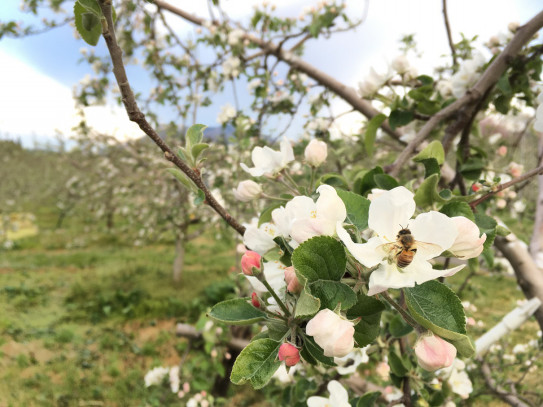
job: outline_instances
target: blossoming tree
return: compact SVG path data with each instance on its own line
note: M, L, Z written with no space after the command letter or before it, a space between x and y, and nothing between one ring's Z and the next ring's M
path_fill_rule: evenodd
M520 263L523 248L511 249L507 241L508 232L494 217L496 211L507 207L507 192L543 172L540 153L532 158L533 168L523 174L519 165L510 165L507 171L489 165L512 156L516 139L537 143L543 120L540 101L541 46L533 41L543 24L543 12L522 25L512 25L506 34L489 39L486 58L467 38L457 44L450 41L452 63L420 76L406 57L414 43L406 36L404 54L394 59L387 73L373 71L355 90L301 59L304 42L361 24L349 17L345 3L323 1L296 19L275 16L271 4L256 8L248 25L236 24L224 16L203 19L162 0L136 8L133 3L121 2L114 13L111 0L77 0L74 9L75 24L81 37L92 46L103 37L109 51L108 62L87 52L100 77L108 79L110 62L127 114L163 151L165 158L177 167L173 174L241 236L246 250L240 265L252 288L246 296L218 303L207 314L213 321L233 325L260 325L233 364L230 379L235 384L250 383L256 390L267 386L274 375L294 375L297 386L283 397L285 405L371 405L387 399L392 403L441 405L469 397L473 387L461 358L470 359L476 351L468 334L464 306L444 279L466 269L476 272L481 258L489 268L494 262L493 242L512 261L526 296L543 298L543 275L535 262L539 256L542 204L537 204L532 256ZM249 109L224 105L217 120L234 126L233 148L251 152L251 160L238 163L245 176L233 193L240 202L257 202L258 218L243 225L216 197L202 176L205 149L201 124L188 129L183 147L176 153L157 133L154 120L140 110L122 59L133 58L137 47L160 84L148 96L148 103L170 104L185 121L190 111L180 106L212 103L211 96L242 76L247 79L252 98ZM359 391L354 400L333 375L351 375L370 353L388 362L375 367L400 393L388 394L381 388ZM304 125L308 136L293 148L291 141L266 122L281 115L296 116L305 102L311 119ZM343 99L353 111L363 116L361 134L342 134L335 115L324 115L332 96ZM169 24L166 13L197 25L197 41L182 41ZM488 387L506 402L523 405L515 391L506 391L490 377L481 360L480 366ZM79 97L104 95L106 82L97 80L86 84ZM217 57L204 63L194 56L200 45L214 48ZM153 40L134 39L132 29L140 24ZM274 80L273 73L278 64L286 66L286 77ZM278 149L267 145L267 134L280 141ZM516 123L508 129L497 130L500 123ZM5 24L3 31L25 34ZM535 314L543 327L543 310ZM169 51L174 48L182 49L180 57ZM154 372L152 376L169 374L167 370Z

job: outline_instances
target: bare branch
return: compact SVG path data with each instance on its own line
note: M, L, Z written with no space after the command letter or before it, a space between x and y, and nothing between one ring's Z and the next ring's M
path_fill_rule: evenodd
M504 389L498 385L491 375L491 371L489 366L482 358L478 358L481 368L481 372L484 378L486 384L489 389L497 396L502 400L508 404L515 407L530 407L530 405L525 403L518 398L516 394L508 392Z
M452 35L448 16L447 9L447 0L443 0L443 11L444 21L446 29L448 40L449 46L451 50L451 54L453 63L453 67L457 65L456 54L456 50L452 39Z
M210 206L235 230L243 236L245 228L222 207L208 189L200 175L199 171L191 168L175 154L171 148L166 144L147 121L144 114L140 111L134 95L129 83L122 58L122 50L118 45L113 26L111 1L107 0L100 0L99 3L108 25L104 27L102 34L107 45L113 64L113 71L122 96L122 100L130 120L138 124L141 130L155 142L161 149L164 153L166 159L174 164L186 174L205 195L205 202Z
M387 171L390 175L397 176L400 170L421 143L428 138L435 128L443 121L458 114L458 111L471 110L495 84L507 68L512 59L519 53L523 46L531 40L536 32L543 26L543 11L534 17L527 23L519 28L510 42L488 67L473 87L466 92L465 95L435 114L419 131L417 135L405 148L400 155L396 158L395 162L386 168Z

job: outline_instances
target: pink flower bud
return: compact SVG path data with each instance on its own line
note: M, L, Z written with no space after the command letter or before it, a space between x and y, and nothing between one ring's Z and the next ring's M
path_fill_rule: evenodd
M502 156L503 158L507 153L507 147L505 146L500 146L498 149L498 155Z
M291 266L286 268L284 272L285 274L285 280L287 284L287 290L292 293L298 293L301 291L302 287L297 277L293 267Z
M296 365L300 361L300 357L299 350L293 345L289 343L284 343L280 346L278 356L280 361L285 361L286 366L290 367Z
M304 154L306 162L312 166L317 167L321 165L326 160L327 154L327 146L325 142L314 139L310 141L310 142L305 149Z
M254 275L253 274L253 266L259 270L260 270L260 264L261 256L257 253L249 250L244 253L241 259L241 265L243 274L250 276Z
M256 292L253 292L251 296L251 301L253 306L257 308L261 308L261 305L257 295Z
M354 324L328 309L323 309L316 314L308 323L306 327L306 331L307 335L313 336L315 341L324 351L324 355L330 357L341 357L345 356L353 350L354 346Z
M420 366L427 371L434 371L441 368L448 367L452 364L456 356L457 351L453 345L432 333L428 335L424 335L419 338L414 348Z
M472 191L475 192L479 191L481 188L482 187L481 184L477 183L474 183L471 187Z

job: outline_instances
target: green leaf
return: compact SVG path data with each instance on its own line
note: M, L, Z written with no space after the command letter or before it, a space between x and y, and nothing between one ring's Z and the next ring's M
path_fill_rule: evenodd
M185 136L185 140L187 151L197 144L201 143L203 136L203 132L208 126L201 124L195 124L190 127L187 131Z
M338 195L344 203L347 211L347 215L346 222L350 223L355 226L359 230L365 230L368 226L368 218L370 201L366 198L353 192L337 189L336 191Z
M260 226L264 223L270 222L272 219L272 211L282 206L284 204L281 202L277 202L270 205L263 210L260 215L258 222L258 226Z
M87 12L90 12L94 14L98 17L102 17L102 12L97 0L77 0L77 2L80 6L84 7Z
M295 249L292 256L292 262L297 272L306 278L309 283L321 280L329 280L338 281L344 276L346 265L346 258L345 251L341 243L332 237L326 236L317 236L306 241Z
M457 202L450 202L446 204L441 208L440 212L450 217L463 216L471 220L471 221L475 221L475 217L471 208L466 202L461 202L455 201Z
M376 391L372 392L369 392L365 394L357 400L356 407L373 407L380 396L382 392Z
M325 184L332 186L336 188L347 189L345 190L349 189L348 183L346 179L342 175L330 173L331 174L325 174L319 179L318 184L318 185Z
M192 146L191 152L194 159L194 160L198 160L197 159L202 152L206 149L209 148L209 144L205 143L198 143Z
M404 336L413 331L413 327L405 322L403 318L399 315L395 315L389 322L389 331L393 337L400 338Z
M471 356L475 351L473 345L470 340L466 335L464 310L459 299L453 291L443 284L433 280L411 288L406 288L404 291L406 295L406 302L409 310L414 319L424 327L430 330L435 334L447 340L453 344L461 355L467 357Z
M303 349L305 349L313 359L322 364L326 366L336 366L333 357L328 357L324 355L324 350L316 343L312 337L304 334L302 335L304 343Z
M424 180L415 193L414 199L416 203L419 207L425 207L432 206L435 202L443 204L447 201L441 197L437 191L437 187L439 179L439 174L434 174Z
M198 189L197 194L197 195L194 200L194 204L197 206L201 205L205 200L205 196L204 192L200 189Z
M378 114L371 119L368 123L365 134L364 139L364 145L367 153L370 157L373 153L374 145L377 131L381 125L386 119L386 115L382 114Z
M296 303L296 307L295 316L297 318L310 317L314 315L319 311L320 307L320 299L314 296L310 293L309 289L306 285L300 293L300 295ZM303 281L306 280L302 277Z
M390 113L389 118L389 124L392 130L394 130L399 127L406 125L414 119L413 112L396 109Z
M509 77L506 71L500 78L497 83L496 85L499 90L505 95L511 95L512 91L511 85L509 81Z
M265 386L279 367L281 363L278 359L278 353L281 343L270 339L260 339L250 343L246 348L244 348L237 358L233 366L230 378L234 384L242 384L249 381L254 389L259 389Z
M349 309L346 314L347 318L352 320L361 317L361 320L355 326L355 331L354 338L358 346L361 347L365 346L373 342L380 333L380 326L381 314L385 307L382 302L374 298L362 293L358 295L356 304Z
M394 350L390 350L388 354L388 362L390 366L391 370L392 373L399 377L405 377L409 371L404 365L401 358L398 356Z
M497 227L498 225L495 219L489 216L479 212L475 213L475 222L479 228L481 233L486 233L487 237L484 243L484 248L487 249L491 248L492 245L497 233Z
M239 298L235 299L224 301L217 304L209 311L208 316L218 322L222 322L231 325L249 325L266 319L266 314L262 311L250 304L247 299Z
M96 46L102 33L102 26L100 22L101 13L98 15L81 4L78 0L74 5L74 9L75 25L78 32L84 41L93 46Z
M399 186L399 184L397 180L391 176L387 174L375 174L374 176L374 180L378 188L380 188L386 190L390 190L398 186Z
M460 166L460 172L464 178L474 181L480 180L479 179L482 171L485 166L485 163L482 158L478 157L469 157L466 162L462 163Z
M341 310L345 310L353 306L357 300L356 295L352 289L347 285L338 281L324 280L319 280L308 284L308 286L312 295L320 299L320 309L328 308L332 310L335 309L338 304L341 304Z
M284 321L278 319L272 318L267 321L266 324L268 335L269 338L278 341L282 341L285 337L288 332L289 332L289 328Z
M420 81L424 86L428 85L432 85L434 81L433 78L427 75L421 75L416 78L416 79Z
M291 256L293 252L292 248L287 242L283 236L278 236L273 239L275 243L279 246L282 252L282 254L280 258L279 259L282 263L288 267L292 265Z
M371 170L366 173L363 177L355 181L355 184L353 189L355 193L362 195L366 195L366 193L371 191L372 189L378 187L373 177L377 174L383 174L384 172L381 167L377 166Z
M434 140L426 147L412 159L416 162L420 162L426 159L434 158L440 166L445 162L445 153L442 145L438 140Z
M436 174L440 175L440 167L436 159L432 158L430 158L421 161L425 168L425 178L427 178L434 174Z
M197 186L180 170L176 168L169 168L165 170L171 174L186 187L189 191L194 192L198 190Z

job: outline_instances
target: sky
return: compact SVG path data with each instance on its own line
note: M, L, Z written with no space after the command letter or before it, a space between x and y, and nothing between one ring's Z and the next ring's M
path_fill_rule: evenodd
M78 120L72 96L72 87L82 78L93 71L84 63L78 63L81 48L87 45L77 38L72 27L65 26L42 34L20 39L5 38L0 39L0 139L20 139L26 147L54 140L57 134L69 134L71 128ZM432 69L449 50L442 14L442 2L438 0L369 0L365 22L354 31L336 34L330 39L308 41L304 59L350 86L357 86L373 65L378 69L398 55L398 41L402 35L414 33L423 58L413 62L421 73L430 73ZM526 22L542 9L540 0L456 0L448 2L448 12L454 41L460 41L462 32L468 37L479 35L481 42L500 32L505 32L510 22ZM134 124L129 122L123 109L115 105L89 108L86 112L88 122L101 131L116 135L119 139L143 136ZM236 0L222 0L221 4L231 18L246 21L253 11L247 4L258 4L262 1ZM19 0L1 0L0 5L0 20L20 20L27 23L36 20L19 10ZM316 4L314 0L269 0L277 6L277 13L282 16L298 16L304 7ZM231 99L230 92L214 97L214 103L209 109L201 109L197 120L210 126L217 126L216 118L221 106ZM171 0L172 3L202 17L208 17L206 2ZM145 91L149 84L141 72L132 69L129 74L136 90ZM347 0L351 16L362 16L365 8L365 0ZM186 22L175 19L175 28L183 35L189 35L196 28ZM245 86L238 86L241 101L249 100L242 95L246 92ZM105 46L101 38L96 52L104 52ZM295 126L289 136L295 138L300 129ZM336 113L345 108L341 104L335 103ZM346 117L345 126L354 125L355 117L352 124ZM47 16L47 10L38 17ZM67 2L66 8L72 4Z

